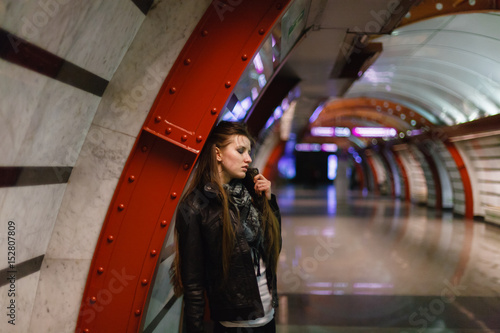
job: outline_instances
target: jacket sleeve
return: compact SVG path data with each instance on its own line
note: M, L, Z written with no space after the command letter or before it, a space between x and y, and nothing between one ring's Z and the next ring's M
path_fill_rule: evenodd
M279 224L280 244L280 252L281 250L282 245L281 228L281 216L279 206L278 207L276 196L273 194L271 194L271 200L269 200L269 204L273 212L277 219Z
M176 223L176 228L178 232L178 241L180 261L181 278L184 291L184 320L188 333L203 332L203 321L205 305L204 268L204 259L201 232L201 216L188 205L182 202L177 212Z

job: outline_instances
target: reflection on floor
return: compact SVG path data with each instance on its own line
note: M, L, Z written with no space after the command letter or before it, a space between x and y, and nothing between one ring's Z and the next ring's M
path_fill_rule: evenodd
M302 188L289 186L278 189L277 193L282 215L283 248L280 258L278 288L280 296L280 305L277 315L278 333L328 332L500 332L500 227L454 216L451 212L439 213L432 209L386 198L374 197L358 192L337 194L334 187Z

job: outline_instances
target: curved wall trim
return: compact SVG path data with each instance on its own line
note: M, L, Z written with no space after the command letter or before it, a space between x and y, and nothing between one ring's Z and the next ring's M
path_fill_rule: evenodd
M372 177L373 181L373 192L375 195L379 195L380 193L380 186L378 182L379 176L377 175L377 171L375 165L375 163L373 159L373 156L367 156L366 160L369 167L369 169L371 172Z
M285 11L291 0L234 1L234 5L215 2L208 9L181 52L164 83L148 116L126 164L113 197L95 250L82 301L76 332L139 332L143 311L160 252L178 201L200 151L226 102L252 56L257 52L273 26Z
M393 199L394 198L396 197L395 192L396 194L395 183L395 179L397 175L395 175L389 159L386 155L387 152L385 150L381 152L379 151L377 155L378 156L379 156L383 166L386 171L387 177L386 176L387 187L389 188L388 191L390 191L390 195Z
M453 158L456 164L458 170L460 174L463 186L465 198L465 217L473 219L473 196L472 187L469 175L463 159L455 145L452 143L446 142L445 145L448 150Z
M432 155L422 146L415 146L415 149L419 151L421 157L426 164L428 168L431 173L434 190L434 202L430 202L429 197L427 201L429 206L434 208L439 211L443 209L443 198L441 181L438 167ZM431 185L429 180L427 185L428 187Z

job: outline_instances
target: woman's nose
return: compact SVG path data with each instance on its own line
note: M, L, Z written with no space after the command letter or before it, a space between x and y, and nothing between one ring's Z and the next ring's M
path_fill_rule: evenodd
M245 162L247 163L251 163L252 161L252 159L250 155L248 154L246 154Z

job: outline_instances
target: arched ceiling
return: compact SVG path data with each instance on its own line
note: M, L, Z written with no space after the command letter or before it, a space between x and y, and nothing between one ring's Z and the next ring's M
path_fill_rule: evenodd
M312 140L308 133L311 126L343 126L356 125L393 127L400 131L443 126L453 126L500 113L500 26L499 1L482 0L470 1L399 1L399 9L391 10L385 1L359 0L347 3L337 0L311 0L308 13L304 36L292 51L279 75L298 78L301 95L297 102L292 128L299 140ZM382 52L367 57L357 76L344 75L344 68L354 65L353 57L364 52L374 43L382 43ZM318 107L323 106L323 111L314 121L309 119ZM397 105L403 112L395 111ZM331 138L332 143L339 138Z
M375 41L383 43L384 52L359 80L352 85L344 97L374 97L400 103L416 110L436 125L455 125L500 113L500 33L500 15L496 13L474 13L439 17L420 22L395 30L391 35L378 38Z
M346 127L350 129L357 127L383 127L396 129L397 133L397 137L402 138L428 130L432 123L414 111L406 107L396 103L372 98L359 98L347 99L343 98L334 100L326 103L322 110L317 116L311 119L310 128L317 127ZM319 143L328 142L336 143L340 146L345 146L345 138L322 138L314 137L306 133L302 140L305 142L313 142L318 141ZM363 148L375 141L370 138L358 138L350 141L359 147L361 141Z

